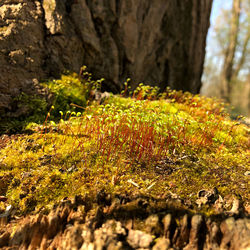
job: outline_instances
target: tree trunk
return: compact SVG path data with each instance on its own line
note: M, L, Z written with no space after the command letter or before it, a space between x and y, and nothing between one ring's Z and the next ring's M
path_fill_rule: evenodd
M222 83L221 90L221 95L225 100L229 101L230 97L231 89L231 84L233 73L234 73L233 68L235 55L237 44L239 32L239 22L241 6L241 0L235 0L233 1L232 12L232 16L231 23L229 40L228 47L227 47L223 66L221 78L221 85Z
M132 87L136 87L141 82L148 84L160 86L162 90L169 86L175 89L198 93L201 86L201 79L205 54L205 46L212 0L156 0L152 1L142 0L105 0L101 1L83 0L21 0L10 5L8 0L2 0L0 4L0 35L0 93L1 97L0 104L0 112L13 109L11 100L22 92L30 93L33 77L39 80L51 77L58 77L65 69L78 72L82 65L86 65L95 78L106 78L102 88L109 91L118 92L123 88L123 82L128 78L132 79Z
M148 84L160 86L162 90L169 86L174 89L188 91L195 93L199 92L201 85L201 78L205 54L206 37L209 25L209 18L212 4L212 0L198 1L200 0L185 1L181 0L173 1L157 0L153 1L137 0L130 0L126 1L86 1L92 19L87 22L93 24L95 36L94 40L99 41L97 51L92 49L96 59L93 63L93 55L84 57L84 61L92 72L99 77L107 78L106 87L114 91L120 91L123 83L128 77L132 79L134 86L141 82ZM73 8L73 17L76 8Z
M212 1L205 1L193 0L191 1L169 1L171 6L166 13L168 17L166 21L167 27L164 35L165 39L165 43L168 48L170 53L167 55L167 59L169 66L169 73L166 77L163 82L169 84L174 89L188 91L195 94L200 92L201 84L201 79L205 55L206 39L207 32L210 24L209 20L211 9Z
M238 77L239 73L243 66L246 60L248 53L248 46L250 39L250 28L244 38L242 47L240 59L238 61L237 65L236 65L232 75L232 79L236 79Z

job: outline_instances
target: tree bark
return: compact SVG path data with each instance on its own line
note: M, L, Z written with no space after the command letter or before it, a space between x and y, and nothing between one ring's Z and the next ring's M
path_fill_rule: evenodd
M109 62L105 63L106 67L104 71L97 67L98 62L94 63L90 59L87 65L95 74L108 80L106 88L120 91L122 84L128 77L132 79L133 87L141 82L152 85L158 85L162 90L169 86L174 89L192 92L193 93L199 93L201 85L201 78L205 55L206 37L209 26L209 19L211 10L212 0L198 1L200 0L185 1L181 0L173 1L158 0L154 1L136 0L129 0L127 1L117 1L113 4L117 11L111 18L107 10L112 6L104 3L99 4L89 1L88 7L92 16L95 29L101 31L98 36L105 40L102 41L100 54L104 54L106 58L110 58ZM96 10L100 8L107 11L101 14ZM107 43L110 43L108 47L105 47ZM113 34L109 33L111 28Z
M201 78L203 71L203 66L205 57L206 37L209 26L210 25L209 20L211 9L212 1L205 1L194 0L190 1L171 1L173 6L171 10L168 11L169 18L168 22L173 22L165 36L167 44L171 44L172 34L175 36L175 45L171 48L171 52L168 59L170 63L169 76L166 80L173 89L188 91L192 93L199 93L201 86ZM182 13L178 11L179 7L182 11Z
M101 1L79 0L20 0L10 5L8 0L2 0L0 4L0 65L0 112L14 111L11 101L22 92L27 93L31 92L34 77L39 80L54 77L59 77L63 71L68 70L79 72L82 65L86 65L95 78L105 78L103 85L104 90L115 92L120 92L127 77L131 79L133 89L141 82L148 84L159 86L162 90L169 86L174 89L198 93L201 86L201 79L205 54L206 37L209 26L209 22L212 0L156 0L152 1L144 0L105 0Z

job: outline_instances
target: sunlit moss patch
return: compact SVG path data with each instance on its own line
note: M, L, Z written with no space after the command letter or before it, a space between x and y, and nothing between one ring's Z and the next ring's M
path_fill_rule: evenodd
M234 193L241 196L244 201L249 201L249 176L244 174L249 170L249 128L229 119L221 103L208 99L186 93L167 90L164 94L158 95L157 89L141 85L130 97L114 96L108 99L101 105L93 103L85 108L84 112L60 112L61 120L57 122L51 121L50 115L43 126L33 126L35 134L22 136L6 145L0 152L0 195L7 196L10 202L22 212L37 211L43 207L48 207L56 201L79 194L85 195L94 194L103 188L110 193L125 193L129 194L138 193L161 197L169 193L184 199L189 199L194 203L198 191L202 189L210 189L216 186L222 196ZM57 100L56 105L58 111L62 102ZM66 97L66 103L70 103L71 97ZM79 82L75 80L72 84L78 86Z

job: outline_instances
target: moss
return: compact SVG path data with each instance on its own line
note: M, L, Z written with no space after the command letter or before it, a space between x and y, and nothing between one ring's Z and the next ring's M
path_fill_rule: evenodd
M9 185L11 182L11 180L13 177L11 173L7 171L5 171L1 173L0 176L0 196L1 196L5 195L7 190L8 190ZM4 168L3 169L4 171Z
M51 114L55 118L60 116L59 111L63 112L64 114L68 111L83 111L87 104L89 92L91 89L92 83L91 78L87 80L83 80L79 79L77 74L73 73L73 74L62 75L61 79L49 81L43 84L43 86L48 88L53 95L53 100L52 104L55 108ZM72 103L77 106L71 106ZM83 107L79 109L78 106Z
M27 125L32 122L37 123L41 123L44 121L47 110L48 105L45 98L37 95L28 95L24 93L21 93L20 95L15 98L13 98L13 102L12 105L15 110L21 109L23 110L21 115L17 118L3 117L1 117L0 130L0 134L5 133L9 134L16 133L23 131L25 131Z
M5 180L4 192L11 203L19 209L20 213L26 213L46 207L50 207L53 203L67 197L81 194L85 196L89 194L93 197L100 190L104 190L110 193L143 194L154 197L163 197L169 194L195 202L197 192L202 189L210 189L216 186L222 196L234 193L241 196L244 202L249 201L249 177L243 174L250 169L246 162L249 158L249 128L229 119L221 103L189 94L168 90L164 95L158 96L155 91L151 96L149 90L140 86L132 97L125 98L121 96L114 96L101 105L94 103L86 107L84 113L68 112L66 118L64 112L60 122L56 123L50 120L52 116L47 116L48 120L43 126L32 127L36 132L31 135L24 135L13 141L0 151L1 165L0 176L10 175L13 181ZM55 92L64 96L71 84L80 87L81 82L73 75L75 79L68 83L72 76L65 76L59 81L50 83ZM85 91L75 94L75 101L79 101L77 105L87 105L87 98L82 98L90 89L86 85ZM56 99L54 104L69 106L72 96L68 94L63 101ZM211 214L216 213L212 209L203 207L201 211ZM62 85L61 81L65 82L67 86Z
M84 71L86 67L83 67L82 73L85 78L81 80L76 73L69 73L62 75L60 79L48 81L40 84L47 89L49 93L47 97L40 95L29 95L22 93L14 99L12 105L14 110L22 109L26 111L17 118L1 117L0 130L0 134L6 133L9 134L25 132L31 132L33 125L43 124L46 118L46 113L50 111L51 120L58 121L62 118L67 119L68 111L83 112L89 100L89 94L91 90L99 88L102 80L96 82L92 81L90 74ZM52 96L48 104L47 98L48 96ZM54 110L51 110L51 106L53 106Z
M6 32L8 30L9 26L1 26L0 28L0 32Z

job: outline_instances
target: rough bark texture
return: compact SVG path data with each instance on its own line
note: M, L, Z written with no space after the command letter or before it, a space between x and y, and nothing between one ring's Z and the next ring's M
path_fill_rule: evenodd
M158 0L153 1L141 0L129 0L125 1L113 0L106 1L74 0L1 0L0 8L0 112L13 111L12 98L18 96L22 91L26 93L37 91L34 87L34 77L39 80L51 77L59 77L61 72L66 69L78 72L82 65L86 65L96 78L105 78L104 89L115 92L119 92L126 78L131 78L134 86L141 82L160 86L163 90L166 86L194 93L200 92L201 80L205 50L205 43L209 22L212 0L178 0L174 1Z
M8 225L8 220L0 220L0 248L7 249L83 249L105 249L110 250L117 249L145 249L162 250L173 249L198 250L202 249L225 250L245 250L250 248L250 218L235 218L232 216L218 215L215 221L198 214L191 214L186 210L178 208L178 203L142 198L126 201L118 198L108 205L97 201L99 205L90 203L85 199L77 196L73 202L65 200L58 205L47 215L41 213L34 216L28 216L25 218L12 219Z

